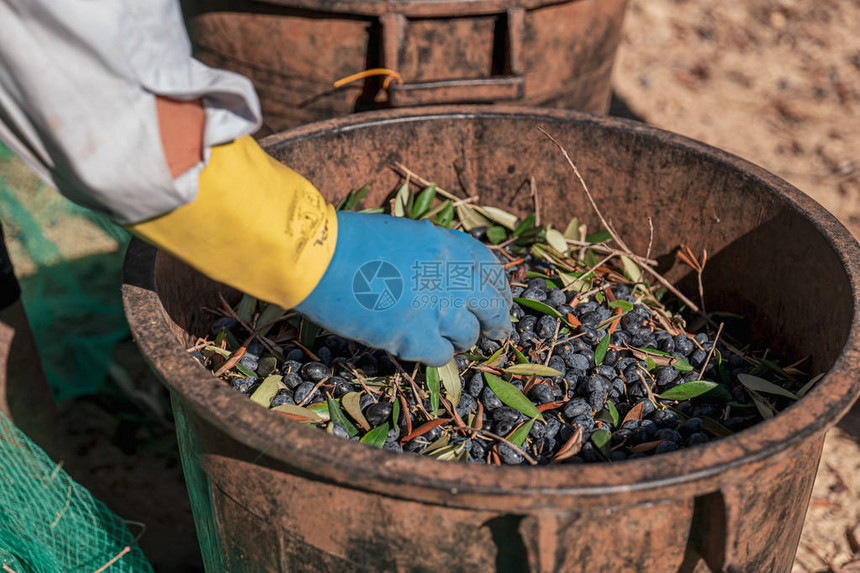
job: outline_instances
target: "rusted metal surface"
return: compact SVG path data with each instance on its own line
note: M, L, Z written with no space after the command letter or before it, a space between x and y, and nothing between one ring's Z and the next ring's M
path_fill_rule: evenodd
M268 133L368 109L455 103L510 103L565 108L602 113L609 108L610 76L627 0L501 0L442 2L415 0L397 3L383 0L315 1L272 1L224 0L217 2L185 0L183 4L197 57L206 63L251 77L260 96ZM403 76L405 84L392 84L386 94L380 78L370 78L339 89L331 87L335 80L376 66L395 69Z
M607 464L540 467L495 467L446 463L411 455L397 455L343 441L264 410L210 375L185 353L184 342L207 332L210 319L199 307L214 306L219 287L174 259L136 241L129 249L123 293L127 317L139 346L172 392L185 435L181 446L198 505L195 517L209 549L210 570L323 571L664 571L787 572L791 569L826 430L845 413L860 392L860 247L842 225L811 199L775 176L726 153L641 124L568 112L495 106L459 106L406 112L393 110L319 123L266 139L270 153L312 180L331 201L360 184L372 184L364 205L377 205L399 180L388 164L396 160L447 188L480 195L481 201L522 215L533 210L531 198L519 188L533 175L540 193L544 220L562 228L573 214L596 226L586 201L559 152L536 127L542 126L568 147L601 207L632 249L644 252L649 243L648 216L654 221L653 252L668 277L695 293L694 277L674 261L673 251L681 242L710 254L704 278L709 307L745 314L751 338L792 356L811 357L803 364L815 372L829 372L806 397L771 420L713 443L651 458Z

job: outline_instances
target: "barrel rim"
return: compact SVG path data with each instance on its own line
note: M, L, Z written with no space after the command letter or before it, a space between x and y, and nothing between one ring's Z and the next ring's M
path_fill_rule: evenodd
M272 149L295 142L382 125L455 118L491 121L495 118L578 123L656 140L662 145L685 149L756 180L781 201L804 215L814 225L841 261L853 298L852 319L845 346L830 370L805 397L772 419L755 425L755 437L749 430L700 446L647 458L604 464L565 465L535 467L507 466L497 467L441 462L424 457L391 453L331 438L321 431L270 414L223 384L199 366L173 336L164 318L164 310L154 289L156 249L137 240L131 244L124 267L123 301L131 331L156 373L198 415L243 444L264 452L266 456L347 486L385 494L457 505L470 495L489 508L509 509L519 503L527 507L571 505L578 500L639 492L645 494L670 486L689 486L702 494L720 486L719 479L727 470L775 456L816 437L835 424L860 393L860 246L845 227L819 204L788 183L756 165L706 144L634 121L565 110L551 110L505 106L442 106L417 109L377 111L313 123L265 138L260 144ZM407 486L401 492L395 486Z
M416 18L465 18L501 14L514 9L534 10L540 8L562 4L571 4L584 2L588 0L375 0L260 0L262 3L277 6L305 11L314 10L324 13L346 14L358 16L380 16L393 13ZM622 1L622 5L626 5L626 1ZM620 12L624 11L623 6Z

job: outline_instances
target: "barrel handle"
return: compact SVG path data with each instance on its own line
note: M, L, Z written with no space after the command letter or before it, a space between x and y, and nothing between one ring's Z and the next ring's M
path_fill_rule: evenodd
M506 44L507 48L506 58L509 75L495 77L464 79L453 78L445 80L392 84L389 88L389 103L395 107L402 107L451 103L466 103L508 101L523 99L525 93L525 84L522 59L525 11L521 6L507 10ZM406 16L399 13L386 13L381 16L384 67L398 71L400 67L400 55L405 39L408 24Z

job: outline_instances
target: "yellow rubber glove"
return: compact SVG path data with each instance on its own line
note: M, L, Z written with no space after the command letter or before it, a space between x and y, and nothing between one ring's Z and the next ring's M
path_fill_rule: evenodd
M337 221L334 210L309 181L272 158L248 135L229 143L212 148L209 162L200 175L198 196L195 200L163 216L127 227L132 233L169 252L209 277L284 308L291 308L304 300L322 278L333 256L337 237Z

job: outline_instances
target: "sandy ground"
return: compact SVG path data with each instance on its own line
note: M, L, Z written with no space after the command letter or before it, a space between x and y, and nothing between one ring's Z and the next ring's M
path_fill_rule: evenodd
M717 2L713 0L631 0L614 77L615 94L642 120L723 148L764 167L793 183L831 211L856 235L860 236L860 38L860 0ZM128 340L117 348L108 393L65 403L62 412L83 463L79 478L122 516L148 522L151 529L141 544L161 571L193 571L200 565L169 422L163 425L146 405L128 406L134 393L146 393L156 409L165 407L156 382ZM860 571L860 414L854 413L828 435L795 567L795 572ZM108 252L116 247L109 237L88 223L52 216L49 208L56 197L51 190L39 189L40 195L18 195L65 259ZM13 228L7 227L13 259L22 275L37 270ZM0 174L16 188L36 187L35 178L16 162L9 162ZM11 221L0 203L0 220Z
M860 33L860 1L749 0L745 2L716 2L712 0L631 0L613 82L617 95L644 121L730 151L781 176L818 201L860 238ZM860 571L860 424L857 410L828 435L796 561L794 572Z
M633 0L630 5L614 75L614 89L635 113L651 124L704 141L754 162L793 183L837 216L856 235L860 234L860 33L860 2L833 0L810 2L783 0L754 0L743 2L716 2L712 0Z

